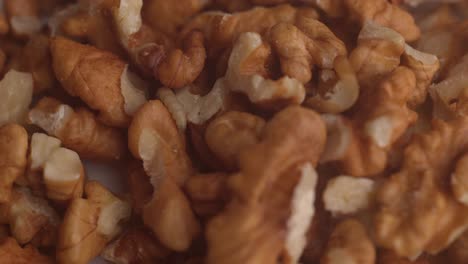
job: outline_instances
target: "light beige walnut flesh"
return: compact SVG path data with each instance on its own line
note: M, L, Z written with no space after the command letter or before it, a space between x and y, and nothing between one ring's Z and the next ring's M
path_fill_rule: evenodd
M14 70L8 71L0 82L0 125L2 125L13 122L23 124L25 120L29 106L32 100L33 88L33 79L31 73L26 73L18 72Z
M419 105L425 101L428 91L428 89L440 67L439 58L438 60L437 56L419 51L406 44L402 59L402 63L412 70L415 74L416 78L416 89L412 93L411 97L409 101L409 105L413 107Z
M22 248L14 238L9 237L1 241L0 246L0 258L6 263L24 264L28 263L41 264L51 264L55 263L53 259L47 256L41 254L37 249L30 245L25 246L27 247Z
M386 0L344 0L345 6L348 11L348 15L352 19L364 25L366 21L371 20L375 21L378 24L393 29L399 33L409 42L417 40L421 33L411 14L396 5L390 3Z
M397 32L388 27L382 26L372 21L367 21L364 25L359 34L357 42L357 47L350 53L350 61L355 71L360 83L365 86L373 85L375 81L393 71L400 63L400 57L403 53L405 49L405 39Z
M286 105L293 104L298 104L302 103L305 97L305 90L303 85L299 80L285 76L277 80L268 79L256 73L252 74L248 73L244 73L243 65L248 64L246 61L251 60L251 53L254 53L257 49L261 48L263 44L261 36L257 33L248 32L241 35L234 46L229 59L228 68L226 75L226 80L231 90L236 92L240 92L246 94L251 102L261 105L270 105L276 108Z
M127 230L114 241L105 248L101 255L104 259L112 263L124 264L143 263L158 263L168 255L170 251L160 245L158 241L153 237L149 231L141 227L132 227L128 230Z
M126 144L125 139L121 132L116 128L109 127L100 123L92 112L85 108L79 108L75 109L51 97L43 97L29 112L29 122L45 130L48 134L56 137L61 140L64 146L75 151L81 156L87 158L103 160L117 160L124 156L126 152Z
M140 29L143 24L141 14L141 10L143 6L143 0L120 0L118 7L114 8L112 11L113 16L120 39L121 43L127 48L128 48L130 40L133 34L137 33Z
M162 244L170 249L178 251L185 251L190 245L192 240L199 232L199 224L191 208L187 198L181 189L185 181L192 173L191 163L185 149L185 144L169 112L159 100L148 102L138 110L129 128L129 147L135 158L143 161L143 166L153 188L153 194L150 200L143 205L142 216L144 224L151 229Z
M47 197L52 200L60 202L72 200L72 199L81 197L83 192L85 177L84 167L77 153L71 150L64 148L58 148L51 152L44 165L43 176Z
M335 58L333 70L323 70L321 73L317 94L306 99L305 104L318 111L328 113L341 113L351 108L358 100L360 88L356 75L353 68L347 58L343 56Z
M6 13L9 19L9 23L12 31L16 37L25 38L29 36L37 33L41 30L42 22L40 18L39 9L40 5L37 1L29 0L6 0L3 5L4 5Z
M414 137L404 152L404 160L401 170L390 177L382 186L377 193L377 200L378 208L375 218L375 234L379 246L395 251L398 255L414 259L424 252L435 254L446 248L468 228L468 213L464 206L457 201L446 184L450 179L456 158L468 150L468 123L466 118L460 118L449 123L438 120L433 121L432 130Z
M0 210L3 214L4 221L9 224L12 236L21 244L31 243L46 247L55 245L58 226L59 224L59 217L53 208L48 203L45 199L33 196L29 190L30 189L22 188L15 188L12 195L12 199L7 203L0 205Z
M173 92L167 88L160 88L158 91L158 96L171 113L172 117L176 122L177 126L182 133L187 126L187 121L193 124L202 125L225 107L225 98L228 91L226 83L223 79L219 79L215 83L210 92L203 96L191 93L191 87L188 86Z
M44 168L44 166L50 155L53 152L61 146L61 142L59 139L47 135L42 133L34 133L31 138L29 157L29 169L33 171L42 171Z
M99 112L99 119L107 125L119 127L125 127L129 124L130 118L135 110L146 101L145 96L143 91L144 87L137 87L136 84L142 81L132 82L131 80L135 78L128 70L126 64L115 55L106 51L59 37L51 40L50 44L54 71L57 78L64 88L70 95L78 97L84 101L89 107Z
M325 140L325 126L319 115L312 111L299 107L288 107L274 116L267 124L259 142L241 152L240 157L240 173L233 175L229 182L232 193L232 198L223 211L212 219L208 224L206 236L208 243L207 263L276 263L280 257L287 263L297 263L306 243L306 232L311 223L314 213L315 188L317 179L317 175L314 168L322 151Z
M328 181L323 194L323 200L325 209L329 211L334 215L353 214L367 209L372 205L376 189L375 182L369 179L358 178L342 175Z
M28 138L26 130L21 126L14 124L7 124L9 125L0 126L0 203L8 202L10 200L13 184L18 177L22 176L25 172L27 164Z
M206 143L212 152L224 163L227 168L233 169L238 167L238 156L244 149L250 147L258 142L266 122L260 117L248 113L242 112L231 111L220 116L210 122L205 131L205 139Z
M320 261L321 264L375 264L376 252L375 247L365 228L362 223L354 219L349 219L341 222L334 229L329 239L327 247Z
M118 236L122 228L121 226L122 222L129 218L131 213L131 208L128 203L119 199L99 183L94 181L87 181L85 188L85 193L87 198L77 198L72 201L66 211L59 232L56 256L58 263L77 264L86 264L101 253L106 244Z

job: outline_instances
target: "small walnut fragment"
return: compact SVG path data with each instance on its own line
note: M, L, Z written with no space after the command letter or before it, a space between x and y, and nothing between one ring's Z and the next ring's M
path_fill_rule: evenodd
M395 251L398 255L414 259L424 252L435 254L446 248L468 228L468 214L463 205L453 197L445 182L449 182L452 168L457 157L468 150L468 124L466 118L460 118L449 123L438 120L434 121L432 130L414 138L406 148L404 154L404 160L401 170L389 178L378 191L377 196L378 209L375 219L375 232L378 245ZM415 197L414 193L419 193Z
M327 185L323 194L323 200L325 209L336 215L351 214L359 212L359 211L368 209L372 204L376 188L373 180L341 175L328 181Z
M267 79L258 74L244 74L242 66L249 63L245 62L250 59L250 55L263 45L261 37L258 33L249 32L241 35L235 44L229 59L228 68L226 75L226 80L231 90L237 92L241 92L247 95L250 101L256 104L267 106L269 105L276 108L291 104L301 104L305 97L305 90L303 84L296 79L285 76L277 80Z
M28 136L26 130L21 126L14 124L9 124L0 127L0 203L4 203L10 201L13 184L17 178L23 175L26 169L27 164Z
M149 231L141 227L132 227L128 230L127 230L114 241L105 248L101 255L104 259L113 263L123 264L144 263L158 263L167 256L170 252L158 243Z
M39 16L39 8L40 6L38 2L33 0L5 0L4 5L11 29L15 36L22 38L24 38L37 33L41 30L42 24L41 20Z
M52 258L41 254L37 249L30 245L23 248L20 247L17 242L14 238L9 237L1 241L0 246L0 259L6 263L15 264L26 264L30 263L39 264L51 264L55 263Z
M315 112L299 107L289 107L275 115L271 121L267 123L259 143L242 151L240 155L240 173L233 175L229 182L232 190L232 198L223 211L212 219L209 223L207 229L208 252L207 263L276 263L280 257L291 263L296 263L300 256L306 242L305 234L311 222L314 212L315 187L317 179L317 175L314 168L322 151L325 140L325 127L319 116Z
M320 261L321 264L340 264L344 263L351 264L371 264L375 263L376 255L375 247L364 226L358 221L354 219L349 219L341 222L336 226L329 239L325 252Z
M18 72L14 70L8 71L0 82L0 125L2 125L13 122L23 124L27 115L28 108L32 100L33 88L33 79L31 73L26 73Z
M119 159L125 155L126 151L126 144L125 139L121 132L116 128L109 127L100 123L92 112L85 108L79 108L75 109L51 97L43 97L28 113L29 122L40 127L50 135L54 136L61 140L64 146L77 152L80 156L94 159L107 160L114 160Z
M45 199L33 196L29 190L23 187L14 189L11 200L7 203L0 205L0 210L2 213L2 220L7 224L9 224L12 235L20 244L25 244L31 242L40 246L46 246L44 247L55 245L59 221L59 217L53 208L48 203Z
M188 200L181 188L192 172L191 163L185 149L185 144L169 112L160 101L154 100L146 103L138 110L129 128L129 147L134 157L143 161L143 166L153 189L151 199L142 206L142 216L144 224L153 231L161 243L170 249L177 251L183 251L187 249L194 238L199 232L200 226L191 208Z
M224 173L206 173L202 174L196 174L191 176L187 181L184 187L188 197L190 198L192 207L198 216L203 217L210 217L216 215L224 206L229 196L229 192L227 185L228 175Z
M70 95L79 97L92 109L99 111L99 119L107 125L119 127L124 127L129 124L130 118L137 107L133 104L142 105L146 100L141 91L142 87L137 87L130 82L126 82L128 72L127 65L115 55L109 52L75 42L61 37L58 37L51 40L50 44L54 71L57 78L64 88Z
M121 223L131 216L131 206L126 202L121 200L115 196L104 187L98 183L93 181L87 181L85 188L85 193L88 198L77 198L72 200L66 212L62 223L59 232L56 256L58 263L70 263L85 264L90 262L94 257L98 256L105 247L108 242L117 237L121 230Z
M224 163L227 168L238 168L238 156L244 149L250 147L258 142L266 122L260 117L244 112L230 111L218 117L209 123L206 129L204 138L211 151Z

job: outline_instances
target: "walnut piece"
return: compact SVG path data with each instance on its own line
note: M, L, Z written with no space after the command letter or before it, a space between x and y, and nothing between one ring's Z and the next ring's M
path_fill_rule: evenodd
M222 212L216 216L208 223L206 236L208 243L207 263L277 263L279 256L292 263L296 263L305 245L305 234L311 222L314 212L315 187L317 178L314 168L322 151L325 140L325 127L319 116L315 112L299 107L288 107L274 116L266 125L259 142L241 152L240 157L240 173L234 175L230 180L230 185L233 194L231 200Z
M205 131L205 139L206 143L212 152L224 163L227 168L233 169L238 167L238 156L241 151L257 143L265 125L265 121L260 117L247 113L242 112L230 111L218 117L209 123Z
M64 146L75 151L83 157L101 160L117 160L126 154L126 144L125 139L121 132L116 128L106 126L100 123L92 112L85 108L79 108L75 109L51 97L43 97L32 110L28 114L29 122L38 126L44 130L50 135L54 136L61 140Z
M30 263L39 264L52 264L55 262L50 258L41 254L37 249L30 245L23 248L20 247L17 242L14 238L9 237L5 239L0 243L0 257L5 263L24 264Z
M25 171L27 165L28 135L24 128L15 124L9 124L0 127L0 199L0 203L8 202L10 200L13 184L18 177L22 176Z
M33 79L31 73L26 73L18 72L14 70L8 71L0 82L0 126L12 122L23 124L27 115L28 108L32 100L33 88Z
M58 263L88 263L102 251L108 242L117 237L121 230L121 222L130 217L131 211L130 205L116 197L104 187L98 183L93 181L88 181L85 187L86 199L82 198L77 198L72 200L65 213L59 232L56 256Z
M371 264L375 263L376 256L375 247L364 226L358 221L354 219L349 219L341 222L337 225L330 236L326 250L320 261L321 264L340 264L344 263L349 264Z
M368 208L372 204L374 192L376 188L374 180L357 178L342 175L328 181L327 185L323 194L323 201L326 210L330 211L333 215L352 214Z

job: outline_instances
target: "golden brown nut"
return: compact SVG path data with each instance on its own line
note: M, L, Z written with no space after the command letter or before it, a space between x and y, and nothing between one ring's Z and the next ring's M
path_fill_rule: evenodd
M345 111L352 107L357 102L360 91L360 87L354 70L347 58L343 56L340 56L334 59L334 70L322 70L320 76L318 88L315 95L306 99L305 104L318 111L328 113L340 113Z
M332 115L325 115L329 135L332 139L328 142L325 152L321 159L321 162L338 161L340 168L344 174L354 176L371 176L381 172L386 168L388 151L403 134L410 125L416 121L416 113L409 109L407 104L416 84L416 79L412 71L405 67L399 67L377 85L363 91L356 106L356 110L351 121L344 117Z
M200 12L211 1L201 0L185 0L177 2L174 2L162 0L150 0L144 2L143 11L142 15L145 20L151 27L157 31L163 32L168 35L175 36L180 28L182 26L194 15Z
M428 264L433 263L422 257L421 257L415 260L409 260L408 258L404 257L400 257L396 254L393 252L389 250L380 250L378 253L378 257L377 264Z
M295 8L289 5L280 5L269 8L258 7L242 12L232 14L221 12L205 12L200 14L186 24L182 31L182 35L186 35L194 30L198 30L202 31L206 39L207 48L210 56L217 55L226 48L230 47L239 37L242 33L249 32L254 32L262 35L275 25L281 22L290 23L294 23L299 15L316 19L318 15L316 11L312 9L302 8Z
M108 52L59 37L51 40L51 50L53 62L53 67L57 78L65 89L70 95L79 97L89 106L93 109L99 111L99 119L104 123L111 126L124 127L128 125L130 118L138 107L128 107L128 105L142 105L146 100L145 96L140 87L136 87L134 83L124 81L128 72L127 65L116 56Z
M444 183L448 182L456 158L468 149L468 123L466 118L460 118L449 123L437 120L433 122L433 127L430 131L415 137L405 150L404 155L404 162L400 171L389 178L377 193L378 210L375 219L375 232L377 241L380 246L393 250L400 256L415 258L425 251L434 254L443 250L459 237L468 226L468 213L462 204L457 202Z
M372 20L381 25L391 28L399 33L409 42L417 40L421 33L413 18L409 13L397 6L390 3L386 0L343 0L350 17L363 25L367 20Z
M101 255L104 259L113 263L124 264L131 264L136 263L145 264L158 263L167 256L170 252L156 241L149 230L141 227L132 227L126 231L113 242L107 246Z
M192 240L199 232L199 224L193 213L187 198L181 189L184 183L192 172L190 160L185 149L185 144L169 112L160 101L154 100L147 103L138 110L129 128L129 147L135 158L142 160L146 174L150 177L150 181L153 188L153 194L150 201L144 204L142 211L143 223L153 231L164 246L177 251L185 251L190 245Z
M27 163L28 137L26 130L21 126L14 124L10 124L0 127L0 199L0 203L8 202L10 200L13 184L18 177L22 176L25 171Z
M327 247L320 261L321 264L339 264L343 263L356 264L374 264L376 257L375 247L364 226L358 221L353 219L349 219L341 222L336 226L329 239Z
M51 264L55 263L52 258L41 254L37 249L30 245L29 245L24 248L20 247L17 242L14 238L9 237L3 240L0 245L0 259L6 263L15 264L26 264L30 263L39 264Z
M153 192L153 187L151 186L150 177L146 173L143 167L141 162L134 160L128 164L127 176L127 180L130 196L131 196L133 213L140 215L142 214L142 210L146 203L147 203L151 200Z
M124 137L118 129L106 126L100 123L96 118L94 114L85 108L79 108L75 110L69 106L51 97L43 97L29 113L29 121L46 131L49 135L53 135L61 140L64 146L73 150L80 154L80 156L94 159L109 160L119 159L125 155L126 151L126 146Z
M455 240L453 244L448 248L447 253L448 257L451 262L449 263L458 264L466 263L468 260L468 234L466 231L456 240Z
M246 94L251 102L262 106L277 109L292 104L301 104L305 97L305 90L303 84L296 79L285 76L277 80L268 79L255 72L253 74L243 69L244 65L248 65L247 61L253 57L250 55L263 46L261 36L257 33L249 32L240 35L234 46L229 60L227 73L225 78L228 85L232 91L239 92ZM263 56L265 61L267 56Z
M405 49L405 40L400 34L393 30L368 20L364 25L359 34L357 42L357 47L351 52L350 61L355 71L360 83L363 85L373 85L376 81L390 73L400 64L400 57L403 53Z
M31 242L45 247L55 245L58 226L59 224L59 217L53 208L49 205L47 201L41 198L33 196L29 190L23 187L14 189L11 200L7 203L1 205L0 210L2 213L2 221L9 224L12 235L20 244L25 244Z
M85 187L86 199L80 198L72 200L64 216L59 232L56 256L58 263L77 264L87 264L95 257L100 254L108 242L117 237L121 230L121 222L130 217L131 211L130 205L116 197L104 187L98 183L93 181L88 181Z
M33 88L33 79L31 74L27 73L18 72L14 70L9 70L0 82L0 126L9 123L17 123L22 124L25 120L29 106L32 100Z
M468 188L468 153L462 156L458 159L456 163L455 168L451 176L451 185L452 191L456 199L461 203L468 206L468 192L467 194Z
M207 263L277 263L279 257L283 257L287 262L296 263L306 243L305 234L309 226L314 213L313 202L315 198L315 188L317 176L313 167L316 163L322 151L325 140L325 127L319 116L315 112L299 107L289 107L275 115L271 121L267 123L260 142L242 152L240 156L240 173L233 176L230 180L233 196L224 210L209 222L206 235L208 243Z
M34 92L35 94L43 92L43 91L54 87L56 81L52 67L51 57L49 47L49 38L44 35L37 35L30 37L28 43L24 46L21 57L20 69L26 72L31 72L34 82Z
M204 138L209 148L225 165L228 169L233 169L238 167L238 156L244 149L250 147L258 142L266 122L260 117L248 113L232 111L224 114L211 121L206 129Z
M224 173L209 173L207 174L196 174L190 177L187 181L185 185L185 189L188 195L192 200L197 201L211 202L222 201L227 194L227 188L226 184L227 182L227 175Z

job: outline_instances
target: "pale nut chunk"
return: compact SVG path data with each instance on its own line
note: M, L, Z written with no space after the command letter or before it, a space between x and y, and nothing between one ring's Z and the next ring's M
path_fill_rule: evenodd
M460 118L448 123L439 120L433 121L433 127L430 131L415 137L406 148L404 154L404 162L401 170L389 178L382 186L377 193L377 212L375 218L375 234L379 246L393 250L399 255L414 259L424 252L436 254L446 248L465 231L468 226L468 214L463 205L454 199L454 197L443 188L443 182L449 182L450 175L454 160L466 151L468 144L468 124L466 118Z
M127 126L134 111L147 100L144 95L144 87L135 86L144 82L140 80L135 82L136 75L131 75L125 63L113 54L87 45L83 45L60 37L51 40L50 46L52 57L54 71L57 78L68 93L81 99L92 109L99 111L99 119L107 125L119 127L123 127Z
M62 202L81 197L85 179L84 167L77 153L71 150L64 148L58 148L51 152L44 165L43 178L47 197L52 200Z
M31 138L29 160L30 164L29 165L29 169L33 171L43 170L44 166L50 155L53 152L61 146L61 142L59 139L47 135L42 133L34 133Z
M330 113L334 114L344 112L353 106L358 101L360 87L353 68L346 57L341 56L334 59L334 71L327 70L323 70L320 77L319 90L317 95L307 98L304 104L321 112Z
M160 245L151 234L148 230L140 227L132 227L126 231L104 249L100 256L112 263L122 264L145 263L157 263L166 257L171 252Z
M224 108L225 97L228 91L224 79L218 79L209 93L203 96L193 94L190 90L190 86L185 87L174 92L167 88L160 88L158 91L158 95L161 100L168 109L181 132L185 131L188 122L199 125L203 124Z
M455 169L451 176L451 185L452 191L457 200L465 205L468 205L468 154L464 154L456 163Z
M318 114L314 112L301 107L291 106L277 113L266 125L259 142L241 152L240 159L240 173L234 174L228 182L232 192L232 198L223 211L217 215L208 223L206 236L208 243L207 263L277 263L278 258L282 257L292 263L296 263L306 243L305 235L314 214L315 189L317 177L314 168L322 151L325 139L325 127Z
M192 172L190 160L185 149L185 144L182 137L178 132L176 125L169 112L159 100L148 102L138 110L129 128L129 147L134 157L143 161L144 170L149 177L153 190L153 194L150 200L145 203L142 208L142 216L144 224L152 230L164 246L177 251L185 251L190 245L192 240L199 232L199 224L190 207L189 201L181 189L186 180Z
M26 130L21 126L14 124L8 124L10 125L0 126L0 203L8 202L10 200L13 184L18 177L22 176L26 169L27 164L28 136Z
M121 226L122 222L129 218L131 213L131 206L126 202L121 200L115 196L104 187L98 183L93 181L86 182L85 191L87 198L77 198L72 200L64 216L59 232L56 256L58 263L69 263L84 264L88 263L102 251L108 242L115 238L121 231Z
M365 228L362 223L354 219L349 219L341 222L336 226L329 239L325 252L320 261L321 264L371 264L375 263L376 255L375 247Z
M48 203L45 199L33 196L29 190L30 189L22 188L15 188L10 201L0 206L0 210L3 215L3 221L5 221L10 225L10 229L13 236L20 244L25 244L31 242L37 243L41 246L50 246L55 244L58 225L59 225L59 217L53 208Z
M132 35L138 32L143 24L141 14L141 10L143 6L143 0L120 0L118 7L113 9L112 12L113 17L117 25L117 29L121 42L124 47L128 48L130 39Z
M238 167L238 157L241 151L257 143L265 125L265 121L259 117L248 113L231 111L222 115L211 121L205 131L205 139L206 143L210 149L227 167L232 169Z
M40 5L36 1L30 0L5 0L4 3L5 10L8 16L11 29L15 36L23 38L39 33L42 27L42 22L39 16L39 9Z
M427 53L422 52L417 50L406 44L402 59L402 63L412 70L415 74L416 78L416 88L413 92L409 100L408 104L413 107L419 105L425 101L427 95L428 89L432 81L440 67L439 59L434 55Z
M79 108L75 109L51 97L43 97L29 112L28 118L30 123L38 126L44 130L50 135L54 136L61 140L64 146L77 152L80 156L88 158L103 160L117 160L126 154L126 144L125 139L121 132L116 128L106 126L100 123L92 112L85 108Z
M237 92L241 92L247 95L250 101L256 104L264 105L268 104L278 106L293 104L298 104L302 103L305 97L305 90L303 84L296 79L285 76L277 80L267 79L258 74L249 75L243 74L242 67L246 60L250 60L250 55L263 45L261 37L258 33L243 33L236 42L231 53L228 64L228 69L225 78L231 90Z
M363 25L367 21L372 20L376 22L377 24L391 28L402 35L407 43L418 39L421 33L411 14L396 5L390 3L386 0L343 0L348 11L348 15L354 20L356 20Z
M391 72L400 64L400 57L403 53L405 49L405 40L399 33L389 28L380 25L372 21L366 21L358 36L357 47L350 53L350 61L355 71L360 83L363 85L372 85L374 81Z
M51 264L55 263L54 260L47 256L41 254L37 249L30 245L25 246L27 247L22 248L14 238L10 237L4 239L0 244L0 259L6 263L24 264L28 263L41 264Z
M361 178L357 178L349 176L342 175L328 181L323 194L323 200L325 209L329 211L334 215L353 214L369 208L372 204L373 196L376 189L375 183L373 180Z
M14 70L9 70L0 82L0 126L12 122L23 124L25 120L29 106L32 100L33 88L33 79L31 73L26 73L18 72Z

